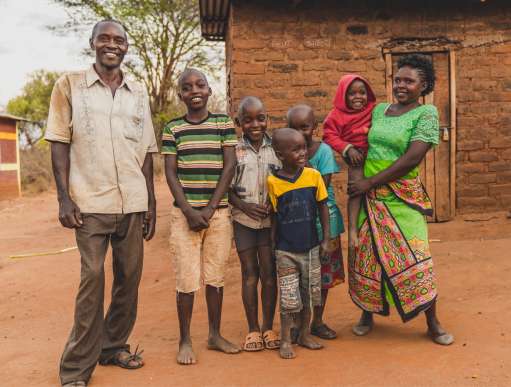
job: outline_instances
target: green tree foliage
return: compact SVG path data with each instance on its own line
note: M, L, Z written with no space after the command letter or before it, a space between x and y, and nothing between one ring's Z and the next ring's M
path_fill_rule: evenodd
M176 114L179 106L175 93L178 73L186 66L196 66L209 72L218 70L221 66L218 53L218 45L208 43L201 37L198 1L190 0L53 0L66 8L71 20L63 26L56 28L58 32L89 28L96 22L103 19L116 19L125 26L130 43L129 54L125 60L125 66L134 77L146 85L150 98L151 109L157 130L172 116Z
M28 81L23 88L21 94L8 102L6 109L8 113L25 118L32 122L22 122L20 126L21 145L30 147L39 141L43 136L49 109L51 94L54 85L60 73L42 70L38 70L29 75Z

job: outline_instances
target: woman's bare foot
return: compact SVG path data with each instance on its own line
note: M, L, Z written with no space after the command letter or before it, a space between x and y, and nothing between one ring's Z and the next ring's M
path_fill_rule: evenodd
M310 334L302 332L297 341L298 345L313 350L323 349L323 345L315 341Z
M195 364L196 362L196 358L193 350L191 341L182 341L179 345L179 350L177 356L177 363L183 365L188 365Z
M446 346L454 343L454 336L443 329L438 321L439 320L434 319L436 320L428 322L428 335L434 343Z
M292 347L292 344L288 342L282 342L281 340L279 351L280 357L284 359L292 359L296 357L296 355Z
M227 354L236 354L241 352L241 348L238 346L228 341L218 334L217 336L210 336L208 339L208 349L215 350L223 352Z
M365 311L363 311L361 317L359 321L356 325L352 327L352 331L355 335L360 336L364 336L371 332L372 329L374 325L373 317L372 313Z

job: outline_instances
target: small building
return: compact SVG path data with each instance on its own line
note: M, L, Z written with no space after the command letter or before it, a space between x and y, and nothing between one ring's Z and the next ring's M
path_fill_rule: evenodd
M18 125L20 121L26 121L25 119L7 114L0 113L0 200L16 198L21 195L20 161L19 152L19 146Z
M345 73L354 72L368 78L380 102L392 100L392 78L397 58L405 53L421 53L431 57L437 73L437 84L434 92L424 101L438 106L441 123L441 144L429 153L422 168L423 181L434 203L436 221L450 220L456 213L476 212L511 208L511 2L507 0L386 0L285 0L279 1L257 0L200 0L200 6L203 36L208 40L225 40L228 103L233 114L240 99L246 95L255 95L262 98L268 108L272 127L284 125L286 109L300 101L312 105L320 119L329 112L339 78ZM344 175L334 181L342 202L346 196Z

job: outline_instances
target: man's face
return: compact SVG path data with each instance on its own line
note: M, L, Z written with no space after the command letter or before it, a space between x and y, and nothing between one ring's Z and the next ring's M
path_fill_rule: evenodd
M111 22L103 22L105 23L100 23L95 34L91 39L90 42L91 49L95 51L96 57L96 62L109 69L116 68L120 66L128 49L128 44L125 31L119 24Z

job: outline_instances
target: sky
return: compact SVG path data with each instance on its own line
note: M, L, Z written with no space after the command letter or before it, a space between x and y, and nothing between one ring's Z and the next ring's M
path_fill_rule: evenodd
M81 69L88 66L92 59L83 56L82 52L88 45L89 32L78 33L73 32L66 36L60 36L49 30L48 26L64 24L68 19L67 14L63 8L50 0L0 0L0 112L4 108L8 101L19 94L29 74L36 70L43 69L53 71L68 71ZM225 80L223 76L217 87L225 88Z
M0 106L5 106L9 99L19 94L30 73L39 69L60 71L81 69L89 59L83 57L82 50L87 47L88 33L84 33L84 36L79 36L73 33L68 36L58 36L47 28L48 26L62 24L67 20L67 15L63 8L49 0L0 0L0 61L1 65L0 78Z

